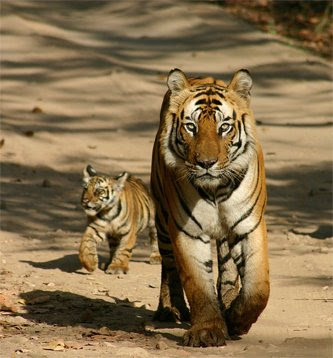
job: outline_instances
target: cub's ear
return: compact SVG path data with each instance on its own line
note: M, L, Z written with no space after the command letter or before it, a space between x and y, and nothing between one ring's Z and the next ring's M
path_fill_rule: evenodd
M125 183L129 176L129 174L128 172L124 172L118 176L117 176L116 180L117 178L117 182L116 189L118 191L122 191L122 190L124 187Z
M190 86L189 85L187 78L183 72L179 69L174 69L169 72L167 83L169 88L173 94L176 94L180 92L186 88Z
M228 86L229 89L232 90L237 93L240 97L244 98L248 103L250 99L250 91L252 87L252 79L248 70L244 69L241 69L234 74L232 79Z
M83 171L83 180L84 182L88 182L90 178L97 175L97 173L95 169L90 165L90 164L86 166Z

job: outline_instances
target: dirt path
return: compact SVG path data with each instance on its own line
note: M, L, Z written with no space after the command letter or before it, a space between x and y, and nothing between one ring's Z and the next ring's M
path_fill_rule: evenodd
M58 1L46 2L2 0L1 5L1 137L4 141L1 151L1 191L0 296L13 312L0 311L0 357L200 357L331 357L333 304L332 271L332 126L332 66L322 59L285 45L281 39L258 31L229 17L214 3L159 1L90 2ZM77 258L78 245L86 221L79 204L81 189L80 180L83 167L90 162L99 170L114 174L127 169L149 183L151 149L157 127L160 105L166 88L165 75L175 66L193 75L210 74L228 80L236 69L249 68L254 78L253 103L266 158L269 198L267 213L272 290L268 306L249 334L223 348L196 349L184 348L179 342L186 326L157 326L151 320L159 295L160 267L148 265L148 238L141 236L127 276L107 276L100 270L89 276L81 267ZM108 256L104 246L100 251L102 259Z

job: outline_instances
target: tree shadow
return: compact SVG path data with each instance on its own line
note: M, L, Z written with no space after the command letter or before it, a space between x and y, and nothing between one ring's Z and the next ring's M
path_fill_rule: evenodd
M135 302L129 302L128 299L123 300L116 297L109 297L105 299L99 298L91 298L70 292L57 290L57 291L34 290L27 292L21 293L20 296L26 303L24 307L26 312L19 315L36 324L46 324L50 326L61 327L80 327L85 331L84 336L89 337L89 333L104 334L96 332L103 327L107 327L108 331L105 334L111 337L116 336L117 332L136 333L142 335L155 336L154 332L145 330L145 323L149 322L156 328L167 326L165 324L156 322L151 322L153 318L153 312L144 306L139 307ZM166 332L158 332L162 335L180 345L182 340L178 337ZM167 325L170 328L184 328L189 326L185 324L178 325L171 323Z
M267 214L269 218L269 222L273 225L281 220L286 223L290 230L299 226L297 233L307 235L315 239L324 239L333 237L332 214L332 186L333 170L331 162L322 162L315 165L302 165L288 166L284 168L276 170L269 170L267 174L268 201ZM307 226L315 226L312 232L307 230Z

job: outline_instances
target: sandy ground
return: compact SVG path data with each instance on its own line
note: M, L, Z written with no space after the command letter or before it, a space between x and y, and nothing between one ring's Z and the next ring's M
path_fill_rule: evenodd
M17 1L1 0L1 139L1 197L0 290L2 308L9 307L9 312L0 311L0 357L244 357L332 357L332 325L333 317L332 258L332 65L299 49L288 46L279 38L260 32L228 16L214 3L171 1ZM228 80L236 69L249 68L254 79L253 106L259 125L258 129L265 153L269 196L267 215L272 289L268 306L249 334L236 341L228 341L227 347L199 349L181 347L181 337L187 325L160 325L151 320L159 299L160 267L148 264L149 249L146 235L140 236L128 275L110 276L99 270L91 275L81 268L77 255L79 242L85 226L85 216L80 207L81 171L90 162L98 170L115 174L127 169L149 183L151 150L158 123L160 105L166 88L166 74L175 66L192 75L210 74ZM101 262L107 258L107 247L100 247Z

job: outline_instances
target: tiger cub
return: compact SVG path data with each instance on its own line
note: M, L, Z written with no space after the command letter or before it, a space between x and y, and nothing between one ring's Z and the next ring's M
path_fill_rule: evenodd
M105 175L98 175L94 168L90 164L83 170L83 191L81 201L82 206L87 216L87 226L81 241L79 252L79 257L82 264L89 272L94 271L98 265L97 245L106 239L108 240L110 251L110 261L106 269L106 273L113 274L122 273L126 274L129 269L128 265L132 254L132 250L136 242L137 234L147 227L149 228L150 243L151 247L150 264L160 264L161 258L158 249L156 228L155 227L155 207L147 189L141 180L125 172L117 177L113 177Z

